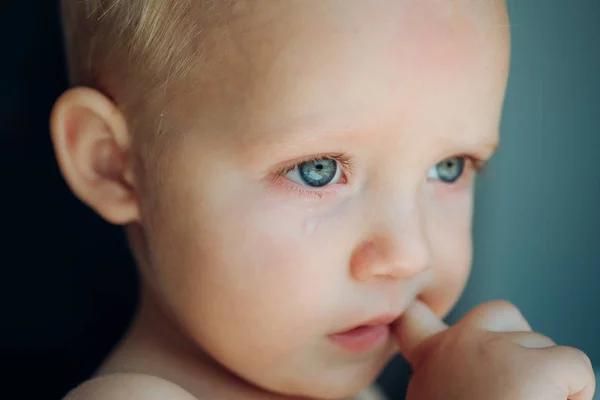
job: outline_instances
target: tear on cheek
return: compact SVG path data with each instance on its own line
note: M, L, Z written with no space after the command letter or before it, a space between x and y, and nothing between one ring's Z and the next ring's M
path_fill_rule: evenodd
M320 222L321 221L317 218L309 218L304 222L303 227L303 231L305 235L310 237L314 235L318 229Z

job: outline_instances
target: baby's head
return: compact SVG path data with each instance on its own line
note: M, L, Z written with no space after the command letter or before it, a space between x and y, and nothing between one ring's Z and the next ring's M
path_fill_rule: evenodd
M373 321L392 322L417 296L441 316L448 312L462 291L470 269L473 186L477 167L491 157L496 145L508 70L509 38L505 4L499 0L215 0L211 1L133 0L63 0L72 83L95 88L71 90L58 101L53 114L53 138L62 172L75 193L108 221L126 226L146 292L178 323L184 337L236 375L270 392L336 399L357 391L370 383L396 351L387 329L334 335Z

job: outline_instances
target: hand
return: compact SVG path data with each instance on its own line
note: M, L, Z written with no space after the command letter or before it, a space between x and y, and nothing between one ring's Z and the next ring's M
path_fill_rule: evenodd
M417 301L395 325L395 334L402 353L413 368L413 375L408 389L407 400L447 400L451 399L470 400L592 400L595 388L595 377L590 360L584 353L576 349L557 345L550 339L534 332L517 308L509 303L500 301L488 303L475 308L454 326L448 327L423 302Z

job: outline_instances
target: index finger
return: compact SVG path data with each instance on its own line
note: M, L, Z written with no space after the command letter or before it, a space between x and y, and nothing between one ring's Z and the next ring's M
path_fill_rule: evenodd
M417 362L417 351L422 344L435 335L447 329L448 325L443 322L426 304L417 299L405 312L394 325L394 331L401 353L410 364L414 367Z

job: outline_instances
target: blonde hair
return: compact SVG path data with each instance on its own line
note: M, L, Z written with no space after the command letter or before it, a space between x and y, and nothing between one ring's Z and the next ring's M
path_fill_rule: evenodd
M61 0L61 9L70 82L74 86L85 86L97 89L112 98L123 111L132 111L143 102L143 108L154 113L161 112L156 107L162 107L190 72L205 61L208 46L207 34L225 18L225 6L229 6L229 0Z

